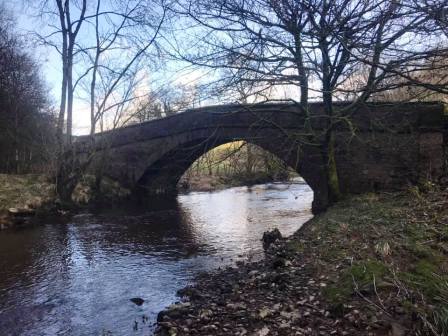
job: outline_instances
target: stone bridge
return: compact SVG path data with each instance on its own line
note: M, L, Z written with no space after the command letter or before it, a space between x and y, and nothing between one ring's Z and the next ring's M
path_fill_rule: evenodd
M176 192L177 182L194 161L212 148L231 141L242 140L255 144L276 155L299 173L314 191L313 212L324 210L328 203L326 177L320 149L317 144L327 124L322 103L312 103L306 111L295 103L276 104L231 105L213 106L193 109L168 117L97 134L95 139L96 155L91 169L97 169L102 161L104 174L140 194L155 194ZM344 193L358 193L373 190L387 190L404 188L422 179L439 178L446 169L447 123L443 105L438 103L417 103L395 104L382 103L365 105L347 113L342 113L336 126L336 159L341 188ZM88 139L81 137L76 141L81 151L91 150ZM346 110L348 103L338 105L339 110Z

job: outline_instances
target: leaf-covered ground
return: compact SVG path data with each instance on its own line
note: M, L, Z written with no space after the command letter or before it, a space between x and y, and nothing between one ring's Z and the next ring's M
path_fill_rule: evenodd
M448 189L428 184L422 188L413 188L407 192L395 193L367 194L350 198L335 205L325 213L315 217L293 236L278 242L268 250L265 260L256 263L244 264L199 277L195 286L181 291L183 298L181 303L173 305L159 315L158 335L391 335L395 336L414 335L448 335Z

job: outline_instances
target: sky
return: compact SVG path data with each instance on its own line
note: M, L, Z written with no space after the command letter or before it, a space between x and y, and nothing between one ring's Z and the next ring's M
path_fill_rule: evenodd
M31 49L29 53L37 62L40 65L43 78L48 88L48 92L52 103L56 108L59 106L62 75L62 64L60 55L55 48L48 46L44 46L36 42L36 32L42 35L48 34L54 30L53 23L47 20L43 20L36 15L37 11L35 7L28 5L32 1L20 0L0 0L5 6L13 12L16 17L17 23L16 30L24 39ZM150 69L143 72L145 77L138 89L140 91L150 90L161 85L191 85L201 80L204 76L205 72L201 70L192 68L178 62L168 62L162 66ZM90 130L90 108L86 98L85 93L81 93L82 90L76 90L75 95L73 121L73 133L76 135L88 134ZM85 24L80 33L79 40L94 44L94 31ZM125 51L120 51L121 55L117 53L117 59L122 58ZM81 69L75 69L74 75L81 73ZM74 18L77 13L71 13ZM40 2L36 0L35 3Z
M58 26L58 22L53 22L47 18L43 19L37 16L38 10L29 3L35 4L41 2L40 0L0 0L15 13L17 20L17 30L24 38L31 48L29 52L41 66L41 72L48 88L48 92L52 102L56 109L59 105L62 67L60 54L53 47L37 44L35 31L42 35L50 34ZM161 87L173 85L191 86L212 80L214 74L209 70L192 66L178 60L173 60L169 57L165 57L165 62L146 65L141 74L143 78L138 88L138 92L156 91ZM75 93L73 120L73 134L77 135L88 134L90 130L90 109L85 91L77 89ZM175 43L185 43L188 39L188 35L181 22L170 22L170 27L174 32L170 40L166 40L166 44ZM79 37L86 45L94 45L94 31L91 25L84 24ZM274 93L279 99L297 96L297 88L283 87ZM126 57L126 50L120 50L112 55L111 59L116 58L117 62ZM215 104L219 101L206 98L203 104ZM74 70L74 77L83 72L85 68ZM71 17L76 17L77 12L73 12ZM57 39L59 35L55 34L56 41L60 43ZM123 43L133 43L131 40ZM58 20L56 16L51 20ZM50 0L50 5L55 0ZM102 4L108 2L103 0ZM132 3L132 0L125 3Z
M41 23L38 19L33 16L31 10L21 1L12 1L0 0L5 3L7 8L14 8L14 15L16 15L17 23L17 32L24 37L26 43L30 43L32 49L30 52L31 56L39 62L44 77L49 87L51 96L56 99L58 95L59 84L61 79L60 72L60 58L57 52L51 48L42 47L33 42L34 38L33 34L30 32L37 31L43 31L45 28L45 24Z
M42 46L35 42L35 37L33 32L43 32L48 30L47 24L43 23L35 15L35 11L23 2L25 1L15 0L8 1L6 0L0 0L5 4L7 8L13 9L15 15L17 20L17 32L24 37L25 42L30 45L31 50L28 52L37 62L40 66L42 75L45 83L48 89L48 94L52 104L56 107L59 105L60 97L61 77L61 59L59 54L54 48ZM74 126L74 134L80 134L86 133L89 125L89 114L86 106L81 106L81 113L75 113ZM76 105L86 105L82 102L78 101Z

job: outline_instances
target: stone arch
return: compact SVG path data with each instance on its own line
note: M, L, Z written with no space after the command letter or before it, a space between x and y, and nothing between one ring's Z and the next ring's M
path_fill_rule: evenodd
M158 158L149 163L135 183L135 193L140 196L147 196L172 194L177 192L177 183L189 167L201 156L217 146L234 141L242 140L254 144L275 155L298 173L312 189L314 193L314 198L312 207L315 214L327 208L327 191L322 188L326 186L323 174L319 151L296 144L290 138L277 134L274 138L273 133L269 136L255 136L246 130L239 130L240 136L213 136L190 139L164 151Z

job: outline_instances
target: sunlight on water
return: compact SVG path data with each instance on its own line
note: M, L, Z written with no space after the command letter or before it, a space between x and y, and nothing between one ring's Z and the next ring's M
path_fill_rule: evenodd
M307 184L295 183L290 184L275 183L248 187L239 187L209 193L197 192L179 196L174 204L169 204L158 210L132 209L112 209L93 214L81 214L74 217L67 223L49 223L20 231L0 233L0 335L101 335L109 330L114 335L151 335L151 326L160 310L176 300L175 291L191 282L196 273L231 264L239 259L258 258L262 256L261 236L264 231L276 227L285 235L290 235L312 216L310 211L313 194ZM131 297L142 297L146 302L139 307L130 302ZM142 316L147 316L150 322L142 323ZM134 321L138 322L138 331L133 331Z

